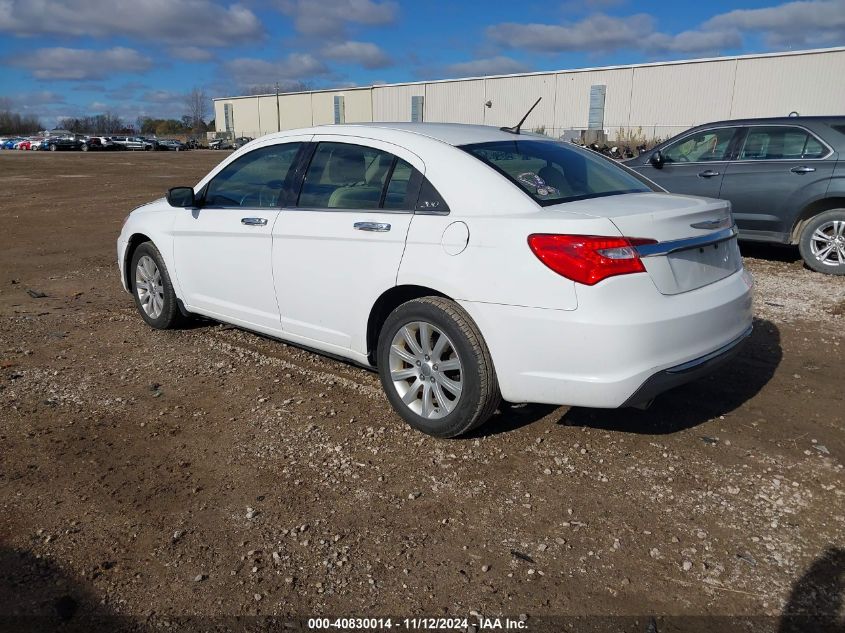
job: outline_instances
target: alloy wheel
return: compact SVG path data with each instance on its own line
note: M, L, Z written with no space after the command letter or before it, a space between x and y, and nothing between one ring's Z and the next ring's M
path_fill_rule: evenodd
M817 227L810 237L810 246L812 255L822 264L830 266L837 266L845 264L845 221L839 220L831 220Z
M415 321L404 325L394 334L389 353L389 371L393 385L402 401L410 410L424 418L433 419L444 417L453 411L457 405L463 389L463 374L461 361L453 343L445 333L433 324L423 321Z
M164 289L161 272L152 257L145 255L138 260L135 273L135 289L141 307L150 318L157 319L162 313L164 305Z

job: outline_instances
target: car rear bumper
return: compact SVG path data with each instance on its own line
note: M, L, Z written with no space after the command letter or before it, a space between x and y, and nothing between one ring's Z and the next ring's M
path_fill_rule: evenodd
M737 355L752 332L753 326L749 326L741 335L720 349L693 360L657 373L650 377L622 406L640 406L647 405L658 395L673 388L707 375Z
M552 310L471 302L460 302L479 326L492 355L502 395L507 401L612 408L640 403L663 391L712 371L730 357L734 344L746 337L752 322L751 303L752 280L746 271L741 270L731 276L699 289L676 295L660 294L647 274L611 278L593 287L578 286L578 307L574 310Z

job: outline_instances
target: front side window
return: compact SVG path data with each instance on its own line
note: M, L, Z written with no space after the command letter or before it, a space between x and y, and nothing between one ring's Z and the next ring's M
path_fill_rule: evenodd
M737 128L721 128L712 130L706 130L690 135L663 149L661 153L666 163L702 162L726 160L730 142Z
M262 147L252 151L226 166L207 186L203 206L218 207L227 207L274 208L279 207L286 177L296 157L301 143L288 143Z
M462 149L489 165L518 186L540 205L545 206L582 199L623 194L656 191L645 180L604 158L587 150L583 150L568 144L549 141L516 140L498 141L463 146Z
M341 143L325 142L318 145L309 165L298 203L299 207L314 208L345 209L378 209L381 203L385 182L397 157L389 153L370 147Z
M821 158L827 153L827 149L813 136L801 128L782 126L772 126L770 127L754 127L750 128L738 157L739 160L799 160L805 158Z

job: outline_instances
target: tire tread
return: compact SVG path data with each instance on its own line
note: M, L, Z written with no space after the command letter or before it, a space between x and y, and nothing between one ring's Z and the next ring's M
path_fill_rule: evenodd
M395 310L411 308L415 305L427 305L444 314L458 329L469 344L478 365L479 397L474 410L463 418L461 423L441 432L431 433L439 437L449 438L462 435L480 426L490 418L499 406L501 399L495 370L490 352L478 327L466 311L453 301L439 296L426 296L405 302Z

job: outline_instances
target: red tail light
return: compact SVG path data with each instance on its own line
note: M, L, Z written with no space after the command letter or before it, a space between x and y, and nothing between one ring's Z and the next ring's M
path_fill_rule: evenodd
M548 268L569 279L587 285L594 285L608 277L646 271L635 249L639 245L657 243L651 239L581 235L533 234L528 237L528 243L532 251Z

